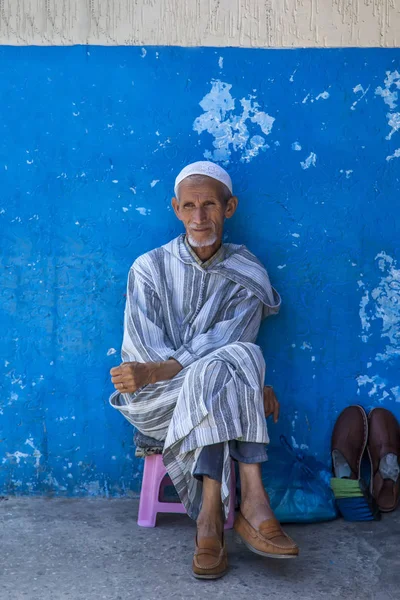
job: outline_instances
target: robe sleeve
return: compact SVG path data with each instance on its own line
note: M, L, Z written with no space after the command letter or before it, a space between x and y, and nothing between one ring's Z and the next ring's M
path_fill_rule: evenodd
M218 320L205 332L197 335L189 342L181 346L177 351L169 356L175 359L184 367L186 367L200 358L219 348L234 342L255 342L258 334L262 318L263 310L263 303L253 294L249 291L243 288L236 298L221 308Z
M131 268L128 276L126 302L124 316L124 331L122 349L122 357L123 361L155 362L168 360L175 350L165 330L162 316L163 312L160 300L154 290Z

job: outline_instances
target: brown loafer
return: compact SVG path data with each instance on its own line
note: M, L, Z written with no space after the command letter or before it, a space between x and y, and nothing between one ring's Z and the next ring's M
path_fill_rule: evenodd
M394 415L389 411L383 408L376 408L370 411L368 418L369 424L369 438L367 448L371 463L371 492L382 512L389 512L395 509L399 503L400 495L400 427Z
M194 578L202 579L217 579L223 576L227 572L228 566L228 561L226 549L224 541L224 536L222 536L222 541L217 537L209 537L203 538L198 541L196 535L196 547L192 566Z
M298 556L299 552L299 548L295 543L282 529L279 522L276 518L272 518L265 521L260 525L259 530L256 530L244 517L240 511L234 522L234 528L248 549L257 554L265 557L274 558L294 558Z
M368 434L368 420L364 408L358 405L354 405L346 408L341 412L334 426L331 442L332 464L334 476L338 478L348 478L354 480L360 480L361 461L367 444Z

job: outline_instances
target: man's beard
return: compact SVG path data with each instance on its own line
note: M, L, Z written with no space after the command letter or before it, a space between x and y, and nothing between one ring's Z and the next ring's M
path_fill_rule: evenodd
M217 235L215 231L215 229L209 236L209 237L204 240L200 241L196 240L189 232L187 235L188 241L191 246L197 248L201 248L209 246L212 246L217 240Z

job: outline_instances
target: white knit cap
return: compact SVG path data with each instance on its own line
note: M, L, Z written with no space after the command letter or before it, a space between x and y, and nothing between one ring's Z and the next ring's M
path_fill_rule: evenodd
M183 168L176 178L174 187L175 197L177 194L178 185L186 178L191 175L204 175L212 178L226 185L232 195L232 182L230 176L223 168L216 164L209 161L197 161Z

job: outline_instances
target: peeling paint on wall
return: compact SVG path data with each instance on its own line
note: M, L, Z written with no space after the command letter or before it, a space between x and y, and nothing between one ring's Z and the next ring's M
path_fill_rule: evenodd
M383 274L378 283L373 289L369 289L361 279L358 283L359 288L364 292L360 302L360 316L362 332L361 338L363 342L371 347L371 340L381 338L379 342L375 341L373 347L379 349L372 358L379 364L374 367L381 369L379 363L397 363L400 358L400 269L397 269L397 261L383 251L376 255L375 259L380 270ZM383 402L386 398L399 402L398 386L390 387L386 379L377 374L373 376L364 375L357 377L358 385L368 388L368 396L379 395L378 402ZM368 361L367 368L371 368L373 363Z
M386 406L400 418L398 223L393 215L400 194L398 170L399 131L391 133L398 108L400 50L260 50L148 47L110 48L92 47L62 48L0 48L0 88L6 112L0 143L0 185L5 199L0 208L1 357L0 372L3 389L0 399L0 493L116 496L138 494L144 463L134 457L131 426L108 406L110 368L119 364L127 273L136 256L166 242L182 230L170 207L174 178L184 164L207 156L227 165L240 201L236 215L226 223L225 240L245 244L264 262L284 302L279 317L264 324L259 340L267 362L267 382L273 385L284 406L278 425L270 428L272 444L279 444L279 435L293 436L293 445L329 464L329 433L338 413L349 403Z
M195 119L193 128L199 135L204 132L208 132L214 139L213 143L214 151L206 150L203 156L209 160L220 162L224 165L228 164L232 151L239 152L241 162L248 162L258 155L261 150L265 150L269 148L264 136L259 134L259 129L267 137L271 132L275 118L260 110L260 106L256 100L256 96L250 95L246 98L242 98L238 103L232 96L230 91L233 85L217 80L213 80L211 90L199 103L204 113ZM252 123L259 127L253 127L253 136L249 130ZM241 105L241 113L237 114L237 104Z

